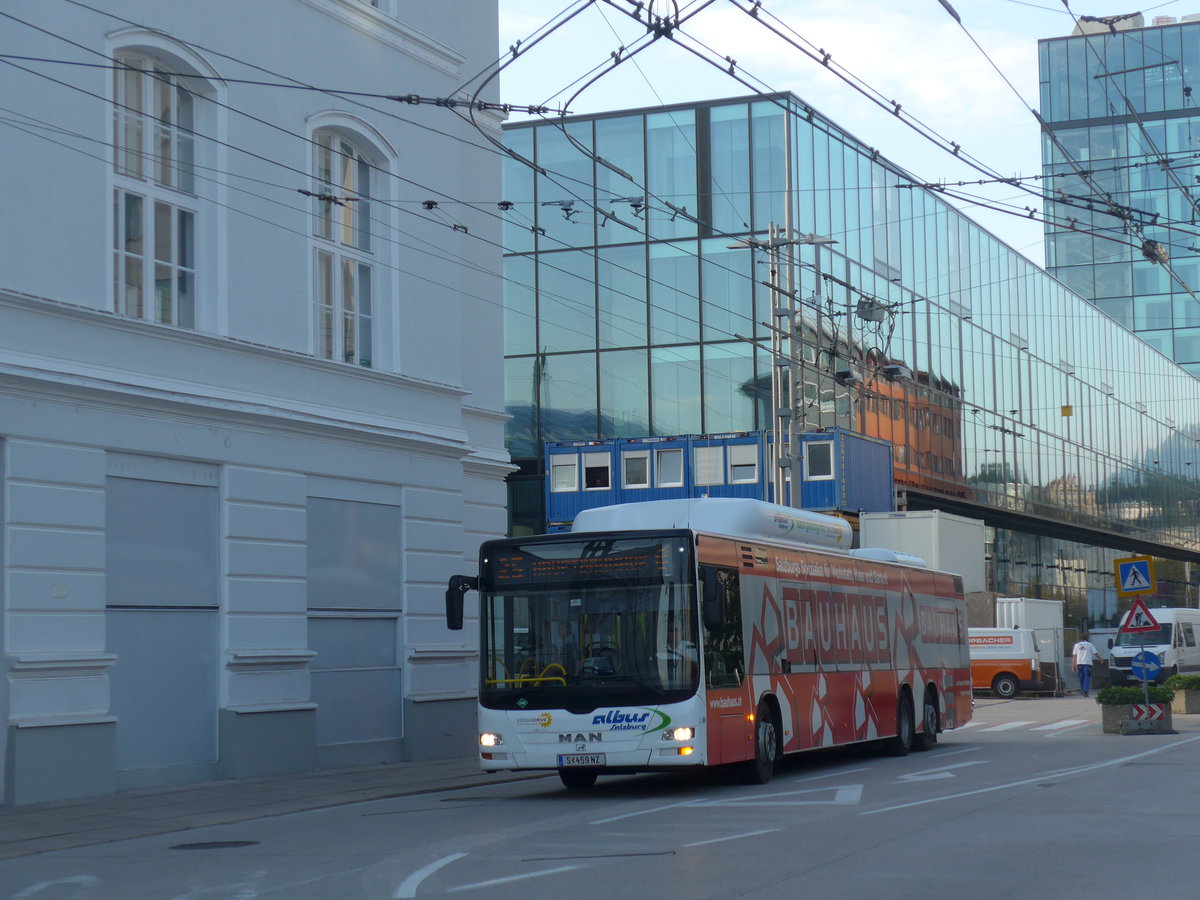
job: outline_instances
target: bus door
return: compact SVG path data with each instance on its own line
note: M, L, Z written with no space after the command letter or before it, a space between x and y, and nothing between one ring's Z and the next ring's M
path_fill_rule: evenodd
M746 760L753 746L753 728L747 717L752 710L745 674L747 670L745 651L740 575L736 568L710 565L700 565L701 584L716 583L722 595L722 623L719 629L704 628L704 683L709 730L708 761L712 765Z

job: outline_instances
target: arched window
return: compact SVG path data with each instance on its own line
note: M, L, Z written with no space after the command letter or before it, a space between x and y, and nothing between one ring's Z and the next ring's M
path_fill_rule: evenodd
M195 305L197 296L195 162L196 78L186 88L168 65L142 54L122 52L115 55L113 94L114 206L114 308L121 314L188 328L195 327Z
M374 283L371 207L374 167L361 147L339 132L325 129L314 134L315 262L316 346L318 356L368 367L372 366L372 331Z

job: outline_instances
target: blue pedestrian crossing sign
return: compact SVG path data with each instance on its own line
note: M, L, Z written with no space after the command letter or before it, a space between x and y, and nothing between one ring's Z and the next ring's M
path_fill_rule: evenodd
M1114 569L1118 596L1127 596L1156 593L1156 585L1152 558L1147 555L1114 560Z

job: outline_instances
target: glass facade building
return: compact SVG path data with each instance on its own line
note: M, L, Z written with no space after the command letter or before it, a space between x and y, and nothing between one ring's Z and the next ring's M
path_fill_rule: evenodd
M1192 88L1200 77L1200 20L1143 27L1141 14L1115 21L1115 31L1098 24L1099 32L1039 41L1041 112L1047 131L1043 136L1043 170L1047 204L1046 261L1051 274L1194 375L1200 375L1200 248L1196 191L1200 164L1200 110ZM1153 259L1162 247L1168 264Z
M990 525L990 588L1009 595L1065 599L1070 620L1104 624L1117 617L1111 559L1139 551L1156 555L1168 603L1196 603L1191 562L1199 560L1200 382L863 144L790 93L508 125L505 182L505 339L508 447L520 469L510 480L510 527L515 534L543 530L544 442L773 429L779 409L772 397L772 329L785 330L801 360L795 394L800 430L840 427L892 441L895 480L902 506L980 517ZM788 242L786 252L769 254L748 245L767 240L775 226ZM800 313L781 319L780 300L789 296Z

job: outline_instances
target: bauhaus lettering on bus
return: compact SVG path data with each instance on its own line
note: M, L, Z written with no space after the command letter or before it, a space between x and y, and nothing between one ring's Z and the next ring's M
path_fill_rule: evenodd
M789 659L798 664L814 664L818 661L868 664L889 663L891 658L888 634L887 604L883 594L850 596L838 589L826 590L821 597L814 588L786 585L781 590L786 629L786 647Z

